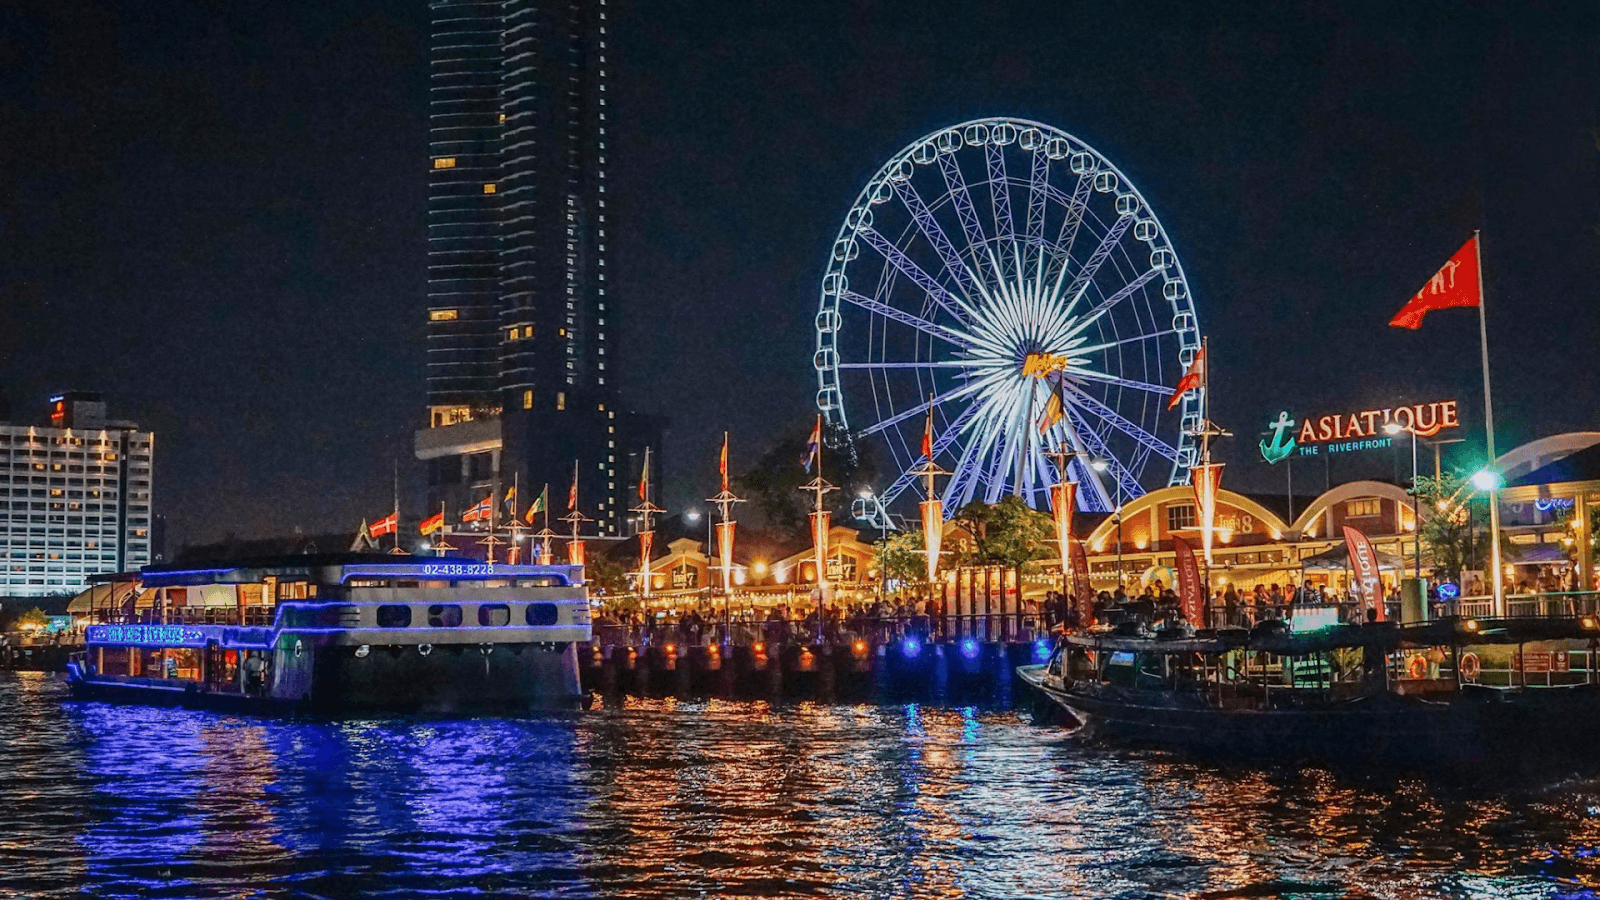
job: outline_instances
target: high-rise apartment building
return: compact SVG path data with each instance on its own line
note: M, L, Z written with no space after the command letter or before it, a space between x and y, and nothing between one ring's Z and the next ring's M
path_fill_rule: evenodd
M488 493L498 502L509 484L520 482L524 501L533 499L545 483L561 499L577 465L582 512L597 519L601 533L622 534L644 446L660 444L660 423L621 406L608 336L615 333L615 310L608 275L609 213L607 203L610 29L605 0L433 0L430 96L427 425L416 437L417 454L429 463L429 510L442 504L450 520Z
M29 597L83 590L90 574L132 571L151 562L153 520L151 512L153 435L129 422L106 420L104 400L97 393L71 392L50 398L49 425L0 424L0 596Z

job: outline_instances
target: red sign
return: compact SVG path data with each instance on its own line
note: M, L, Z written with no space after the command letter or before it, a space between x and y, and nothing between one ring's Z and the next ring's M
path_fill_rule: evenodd
M1355 573L1359 593L1363 601L1372 604L1376 611L1377 621L1385 621L1385 606L1382 594L1381 581L1376 553L1369 539L1360 530L1345 524L1343 531L1352 568Z
M1304 418L1295 439L1299 445L1307 445L1364 438L1376 438L1384 435L1383 426L1393 423L1424 438L1431 437L1446 428L1460 427L1458 404L1456 399L1389 408L1366 410Z
M1172 540L1176 554L1177 584L1179 597L1184 617L1192 624L1199 628L1203 623L1205 598L1204 585L1201 580L1197 561L1192 548L1183 538L1174 536Z

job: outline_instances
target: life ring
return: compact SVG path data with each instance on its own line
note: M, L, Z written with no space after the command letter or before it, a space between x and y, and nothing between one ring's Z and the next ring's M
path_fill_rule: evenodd
M1475 680L1478 676L1481 670L1480 661L1474 653L1468 652L1461 655L1458 664L1461 676L1470 680Z
M1428 662L1422 655L1416 655L1411 657L1407 665L1407 671L1409 676L1414 679L1422 679L1427 676L1428 668Z

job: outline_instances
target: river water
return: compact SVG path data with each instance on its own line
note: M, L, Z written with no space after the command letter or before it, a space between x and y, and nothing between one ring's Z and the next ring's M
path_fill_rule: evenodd
M955 897L1258 898L1587 897L1600 880L1600 780L1571 780L1490 792L1302 768L1271 770L1189 762L1158 754L1086 747L1013 711L894 706L774 706L762 703L630 701L624 708L520 719L283 723L177 711L66 702L65 684L54 675L0 674L0 897Z

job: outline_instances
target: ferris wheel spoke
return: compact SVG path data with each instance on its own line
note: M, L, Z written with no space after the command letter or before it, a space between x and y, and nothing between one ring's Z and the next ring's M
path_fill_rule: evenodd
M1071 422L1071 435L1077 449L1087 451L1088 459L1105 461L1109 471L1121 487L1121 495L1125 500L1144 495L1144 490L1130 470L1109 451L1105 442L1098 433L1088 426L1077 413L1069 409L1064 421ZM1093 479L1099 487L1100 497L1106 509L1113 508L1114 502L1097 476Z
M1051 198L1065 207L1067 211L1054 246L1058 252L1045 276L1047 281L1053 276L1056 266L1067 267L1071 259L1071 253L1077 234L1088 208L1088 199L1092 183L1092 174L1084 174L1079 177L1073 193L1070 197L1053 186L1047 188Z
M973 392L979 382L969 382L928 400L921 401L916 405L893 415L876 423L857 433L857 437L862 437L877 433L915 416L925 414L930 407L941 405L951 400L959 398Z
M933 246L949 275L960 288L969 295L973 292L975 279L962 260L960 255L912 184L907 181L895 184L895 191L912 216L920 232ZM966 317L963 321L970 321L971 310L963 306Z
M1080 333L1119 303L1132 295L1162 272L1160 268L1152 267L1086 312L1081 318L1077 319L1068 335L1069 337Z
M942 176L952 203L956 210L969 247L977 247L983 245L987 238L984 233L972 203L968 187L953 154L941 153L938 160Z
M1085 262L1064 295L1068 298L1066 307L1069 312L1075 307L1078 301L1085 292L1101 266L1119 244L1123 236L1132 223L1132 216L1120 216L1104 236L1094 252Z
M983 361L970 359L931 361L838 363L836 368L843 369L881 370L904 369L952 368L972 368L984 365Z
M1179 333L1178 329L1168 329L1141 335L1136 335L1126 338L1094 345L1076 347L1072 351L1077 354L1087 354L1155 339L1165 336Z
M1079 378L1147 392L1168 397L1174 392L1172 387L1119 377L1078 366L1073 366L1066 371L1069 378Z
M963 348L972 347L972 339L967 335L857 293L846 290L839 294L840 298L848 302Z
M1069 382L1065 387L1064 395L1068 403L1095 415L1125 433L1139 443L1158 453L1169 460L1176 461L1178 455L1176 450L1145 430Z
M870 226L859 229L860 236L898 270L907 276L944 310L959 322L970 325L972 318L970 309L941 285L937 280L927 273L884 236Z
M1040 146L1033 154L1031 177L1029 184L1029 206L1028 213L1026 247L1034 252L1042 253L1043 237L1046 203L1046 194L1044 188L1048 183L1049 171L1049 157Z
M1015 235L1010 206L1010 186L1006 174L1003 150L1000 146L991 143L986 146L986 161L991 193L991 204L996 226L996 236L1002 244L1011 243Z
M933 442L933 458L936 459L954 443L968 423L975 417L979 409L978 405L969 405L951 422L940 433ZM881 502L887 506L920 477L913 470L918 466L912 465L902 472L881 496ZM919 454L915 462L920 463L923 459Z

